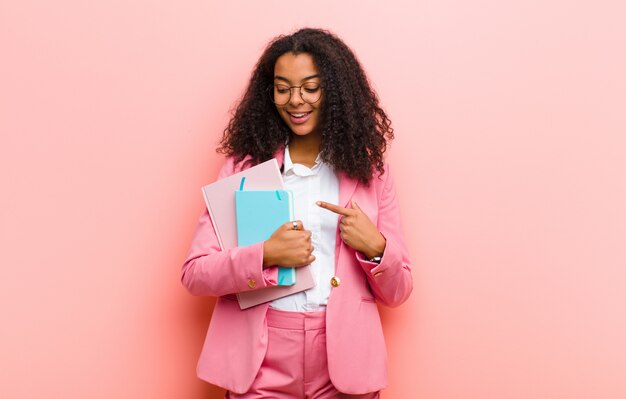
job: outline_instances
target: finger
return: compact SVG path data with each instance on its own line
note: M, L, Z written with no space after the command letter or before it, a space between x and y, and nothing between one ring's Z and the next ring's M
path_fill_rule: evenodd
M315 203L321 207L329 210L335 213L340 215L347 216L354 214L354 210L346 208L336 205L321 201L319 201Z
M357 204L355 200L351 200L351 205L352 209L354 209L360 211L361 211L361 209L358 204Z
M302 230L303 228L303 222L300 220L293 220L295 221L290 221L284 224L286 230Z
M301 258L301 260L292 264L296 267L300 267L304 266L309 265L314 262L316 258L312 255L308 255Z

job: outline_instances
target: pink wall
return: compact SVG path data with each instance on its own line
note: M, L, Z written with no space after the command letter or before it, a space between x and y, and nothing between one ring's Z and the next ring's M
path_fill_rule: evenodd
M396 170L407 235L414 263L415 291L407 304L382 314L390 355L390 385L382 398L469 399L623 399L626 395L626 152L626 7L622 1L446 0L428 2L320 1L310 3L173 1L4 1L0 2L1 261L0 398L218 398L221 391L195 378L195 365L210 316L212 299L191 297L179 283L179 271L203 205L198 187L213 180L222 161L212 150L264 44L275 35L305 25L328 27L346 40L358 53L394 122L397 138L388 156Z

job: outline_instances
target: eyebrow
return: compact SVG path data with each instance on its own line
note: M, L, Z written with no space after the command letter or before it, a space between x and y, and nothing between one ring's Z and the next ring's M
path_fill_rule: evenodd
M276 79L285 81L289 83L291 83L292 82L288 79L279 75L277 75L273 78ZM301 80L301 82L314 78L319 77L319 75L318 74L314 74L306 77Z

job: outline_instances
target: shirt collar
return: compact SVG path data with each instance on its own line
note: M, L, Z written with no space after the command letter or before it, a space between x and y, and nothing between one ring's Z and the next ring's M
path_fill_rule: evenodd
M298 164L294 164L291 159L288 145L286 144L284 154L284 172L286 176L289 173L294 173L300 176L312 175L317 173L322 163L321 158L321 153L318 154L315 160L315 165L310 169L303 165Z

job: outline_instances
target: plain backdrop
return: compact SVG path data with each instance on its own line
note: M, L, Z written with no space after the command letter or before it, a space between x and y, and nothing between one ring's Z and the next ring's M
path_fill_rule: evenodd
M621 0L333 1L312 2L163 0L61 1L0 0L0 263L0 398L128 399L133 398L219 398L224 392L196 378L195 367L215 300L188 295L180 283L180 269L204 205L199 187L213 181L224 159L213 151L261 52L271 38L304 26L322 27L337 33L355 50L393 123L397 137L387 155L396 175L406 236L413 262L414 293L399 309L380 309L389 352L389 388L383 391L383 399L622 399L626 397L626 47L626 7Z

